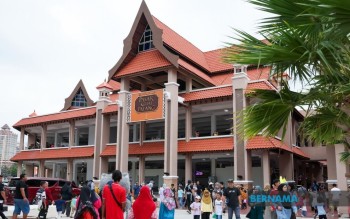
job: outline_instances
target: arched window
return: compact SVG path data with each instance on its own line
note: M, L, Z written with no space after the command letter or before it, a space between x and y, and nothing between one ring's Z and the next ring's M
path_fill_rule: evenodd
M71 106L76 107L87 107L87 101L82 90L80 88L79 91L78 91L73 99Z
M143 34L139 43L138 50L139 52L148 50L152 48L154 48L153 42L153 38L151 29L150 29L149 25L147 25Z

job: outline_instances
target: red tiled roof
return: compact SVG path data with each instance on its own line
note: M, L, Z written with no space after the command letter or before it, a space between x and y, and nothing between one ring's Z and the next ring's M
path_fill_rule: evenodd
M277 138L258 136L256 136L248 140L246 148L247 150L266 149L281 149L290 152L292 152L292 150L290 147L280 140L276 139Z
M181 36L170 28L155 17L153 15L153 19L157 27L163 30L163 36L162 34L163 42L179 53L193 61L199 65L203 68L209 71L210 71L210 69L205 57L202 51Z
M211 138L197 139L193 139L188 142L182 140L178 142L178 153L199 152L207 152L226 151L233 150L233 137L226 137L224 138ZM160 142L146 142L141 146L138 144L129 144L129 155L134 155L157 154L164 154L164 142L162 141ZM101 156L116 156L116 145L107 145L105 149L101 154Z
M206 74L197 68L193 66L187 62L181 59L178 60L179 65L188 70L191 72L192 72L199 77L214 85L215 84L213 80Z
M97 86L96 89L105 88L109 88L107 89L113 90L113 87L109 84L107 82L103 82L103 83Z
M65 120L76 118L88 117L89 116L94 116L96 112L96 108L94 107L90 107L88 108L84 108L72 110L64 111L57 113L45 115L37 116L36 117L24 118L19 121L15 124L14 123L13 127L18 127L28 125L33 125L48 122L60 121Z
M210 51L204 53L205 57L210 68L211 72L217 72L224 71L233 70L233 65L228 63L224 62L223 58L225 49L223 47L222 49L218 49Z
M232 85L232 82L233 72L228 72L230 73L220 74L212 75L211 78L214 82L216 86L224 85L228 85L228 84Z
M50 149L46 149L41 151L39 150L34 150L22 151L18 153L13 157L12 156L11 161L20 161L29 160L58 159L77 158L92 157L94 153L94 146L90 146L92 147L73 147L69 149L70 148Z
M184 98L185 98L185 102L189 102L191 101L208 99L224 97L231 96L233 95L233 91L232 86L225 86L227 87L222 87L210 89L203 90L197 91L193 91L189 93L185 93L179 95Z
M292 147L292 149L293 153L304 158L306 158L310 159L310 156L299 148L300 147Z
M249 69L247 72L247 74L251 81L252 80L258 80L263 79L268 80L269 78L269 76L271 68L269 67L263 67L265 68L261 68Z
M111 104L107 106L103 111L104 114L112 113L116 113L117 112L119 108L117 104Z
M246 93L254 92L253 91L254 89L269 90L276 90L276 88L271 85L268 81L255 81L257 82L252 82L248 83L247 90L246 88Z
M29 115L29 117L36 117L37 115L37 114L34 109L34 112Z
M154 49L153 49L151 50L150 50L138 53L131 61L114 75L114 77L119 77L132 74L154 69L170 66L171 64L158 50Z
M109 97L112 102L113 102L119 99L119 94L117 93L115 94L111 94Z
M108 84L112 87L113 91L120 90L120 83L114 80L110 80L109 79Z

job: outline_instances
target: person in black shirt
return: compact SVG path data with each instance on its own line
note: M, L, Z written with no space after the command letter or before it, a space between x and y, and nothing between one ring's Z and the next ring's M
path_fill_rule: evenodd
M241 198L241 194L239 189L235 187L234 188L233 179L230 179L226 182L228 182L228 186L224 191L223 196L224 194L224 200L228 208L228 219L232 219L233 217L233 212L235 212L235 215L236 219L240 219Z
M18 182L16 186L14 201L15 206L13 215L13 219L17 219L17 216L21 214L21 210L23 213L23 219L27 219L27 216L30 210L30 208L28 198L28 187L26 183L27 180L26 175L27 174L22 174L20 175L20 179Z
M62 186L61 193L62 198L65 202L65 204L63 206L62 210L62 214L66 214L67 217L71 216L70 215L71 208L70 208L72 196L72 191L71 182L67 181L63 187Z
M188 209L187 211L190 215L191 213L191 208L190 206L192 202L193 186L193 182L192 184L191 180L188 180L188 183L185 188L186 198L186 204Z
M0 175L0 194L1 192L0 199L0 215L2 219L6 219L8 218L4 215L3 210L3 204L6 203L7 199L6 195L5 194L4 188L4 184L2 183L3 177L4 176Z

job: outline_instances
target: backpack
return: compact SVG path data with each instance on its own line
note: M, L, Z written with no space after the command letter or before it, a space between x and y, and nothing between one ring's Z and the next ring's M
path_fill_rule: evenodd
M90 201L86 201L85 203L79 203L79 208L76 212L74 219L98 219L97 214L93 205Z

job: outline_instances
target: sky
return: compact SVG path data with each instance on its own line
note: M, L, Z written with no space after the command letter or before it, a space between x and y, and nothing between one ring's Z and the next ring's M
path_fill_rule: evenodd
M113 0L33 0L29 1L17 0L0 0L0 127L5 123L12 127L16 122L30 114L35 110L38 115L53 113L60 111L64 105L64 101L71 93L81 78L89 95L93 100L97 100L98 94L96 87L108 77L108 72L116 63L122 54L123 42L130 30L142 0L117 1ZM242 0L145 0L151 13L160 20L203 51L207 51L224 47L226 42L233 42L228 36L235 36L232 27L252 34L256 34L256 27L260 19L268 15L258 10L252 5Z

